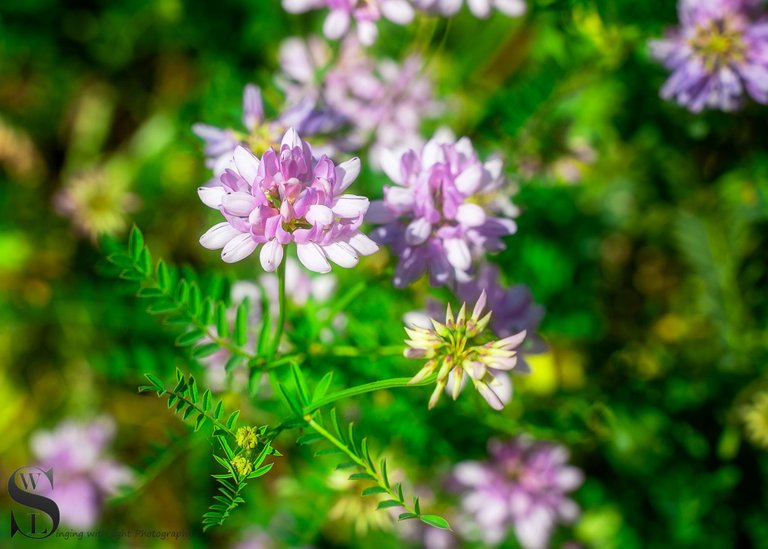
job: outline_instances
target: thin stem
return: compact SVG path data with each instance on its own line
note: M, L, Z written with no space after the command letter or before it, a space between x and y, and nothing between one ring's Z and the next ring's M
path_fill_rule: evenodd
M279 310L277 324L270 351L270 358L274 358L277 352L283 332L286 315L286 268L287 260L283 260L278 267L277 273L278 279L278 298Z
M408 506L400 496L382 477L374 467L366 460L360 457L345 444L324 428L313 419L309 419L308 423L310 427L349 457L352 461L363 469L367 474L371 476L378 486L385 491L391 498L395 500L411 514L418 516L413 507Z
M430 385L436 381L436 373L418 382L414 383L410 383L411 378L393 378L374 382L346 389L326 396L312 403L304 409L304 415L309 414L325 406L342 399L383 389L387 389L405 387L414 387Z

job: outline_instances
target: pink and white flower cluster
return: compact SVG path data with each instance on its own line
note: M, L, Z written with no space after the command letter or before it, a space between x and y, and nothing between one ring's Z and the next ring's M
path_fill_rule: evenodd
M495 216L491 206L505 182L500 159L496 158L484 162L479 159L469 139L465 137L456 141L449 135L440 132L419 150L409 150L401 155L387 151L382 158L382 167L394 184L384 188L384 199L372 203L367 218L369 222L383 224L371 234L376 242L389 245L399 258L394 277L394 285L403 288L427 272L433 287L471 280L474 268L485 258L486 253L502 250L505 246L501 238L516 232L516 223L511 219Z
M493 8L508 16L514 17L523 15L527 8L524 0L467 0L467 4L471 12L475 17L482 18L488 18ZM416 7L420 9L447 17L455 16L464 4L464 0L413 0Z
M283 260L284 247L293 241L296 245L299 259L308 270L323 273L332 270L329 261L346 268L356 266L360 255L369 255L378 251L378 246L359 230L369 205L368 198L343 193L359 175L360 161L354 158L337 166L325 155L315 158L310 147L292 128L283 137L279 152L270 147L260 159L243 147L236 148L229 167L221 175L220 186L198 188L198 194L205 204L220 211L226 220L214 226L200 238L201 245L209 249L222 249L221 258L228 263L237 262L249 256L261 245L260 258L262 267L269 272L274 271Z

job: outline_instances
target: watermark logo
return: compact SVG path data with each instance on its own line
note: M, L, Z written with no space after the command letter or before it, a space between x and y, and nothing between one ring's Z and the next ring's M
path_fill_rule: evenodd
M17 508L11 511L11 538L18 532L24 536L33 539L43 539L52 535L58 529L60 518L60 511L56 503L51 499L42 494L54 488L53 468L46 471L38 467L30 466L23 466L14 471L8 481L8 494L18 504L27 508L23 510Z

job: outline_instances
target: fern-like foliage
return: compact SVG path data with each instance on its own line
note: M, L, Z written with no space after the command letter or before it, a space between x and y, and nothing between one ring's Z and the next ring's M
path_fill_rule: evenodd
M107 259L120 269L119 277L136 283L140 286L136 295L148 302L147 310L150 314L163 316L166 323L183 327L185 331L177 337L176 344L183 347L190 347L192 358L204 358L221 349L228 351L230 356L226 366L227 371L243 361L250 366L264 366L265 362L261 357L268 346L269 332L269 319L265 317L255 354L245 348L248 341L248 320L251 307L247 299L237 307L234 324L230 325L227 303L208 296L204 296L198 284L179 275L178 271L161 259L154 263L150 252L139 229L135 227L131 230L127 251L111 254ZM261 307L267 312L269 307Z
M340 455L345 460L337 465L337 469L352 469L349 480L358 480L371 484L362 491L362 497L384 494L389 497L378 504L378 510L401 506L405 511L399 515L399 520L418 519L427 524L441 529L451 529L446 519L438 515L421 513L419 497L413 497L410 504L406 499L401 483L392 483L388 476L386 459L381 459L377 466L370 453L367 438L359 439L354 424L350 423L345 430L341 428L335 408L331 409L327 420L319 409L313 411L312 404L325 396L332 379L332 373L326 374L311 393L300 368L294 364L291 369L294 385L293 390L281 384L280 389L287 404L295 415L284 426L303 426L311 428L315 433L302 434L296 442L302 445L309 445L324 441L331 445L314 453L315 457L330 455Z
M192 420L196 432L208 423L213 427L213 436L217 441L223 453L223 457L214 453L213 458L224 468L225 472L212 475L218 482L218 492L208 511L203 516L204 531L213 526L220 526L244 500L241 494L247 484L247 480L263 476L271 470L273 463L263 464L268 456L280 456L281 454L271 446L273 436L265 425L254 431L258 434L252 447L244 448L236 445L234 450L229 440L237 441L238 437L236 431L240 410L232 412L225 421L222 400L215 402L211 392L208 388L201 393L197 382L193 376L185 377L181 371L177 370L175 388L168 390L159 378L152 374L144 374L151 384L139 387L140 392L154 391L160 397L168 395L168 408L173 410L185 420Z

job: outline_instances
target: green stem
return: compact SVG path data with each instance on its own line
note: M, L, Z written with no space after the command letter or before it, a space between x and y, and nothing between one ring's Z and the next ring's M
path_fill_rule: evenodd
M388 494L391 499L395 500L411 514L418 516L413 507L408 506L400 496L382 477L378 472L367 460L363 459L354 452L345 444L324 428L313 419L309 419L308 423L310 427L336 447L352 460L356 464L362 468L376 483L380 487Z
M434 383L436 378L434 374L414 384L409 383L412 378L393 378L374 382L346 389L326 396L312 403L304 409L304 414L306 415L332 403L342 399L384 389L388 389L404 387L414 387L430 385Z
M286 315L286 268L287 260L284 259L280 264L277 271L278 281L278 300L279 310L277 324L270 351L270 359L274 358L277 353L284 327Z

